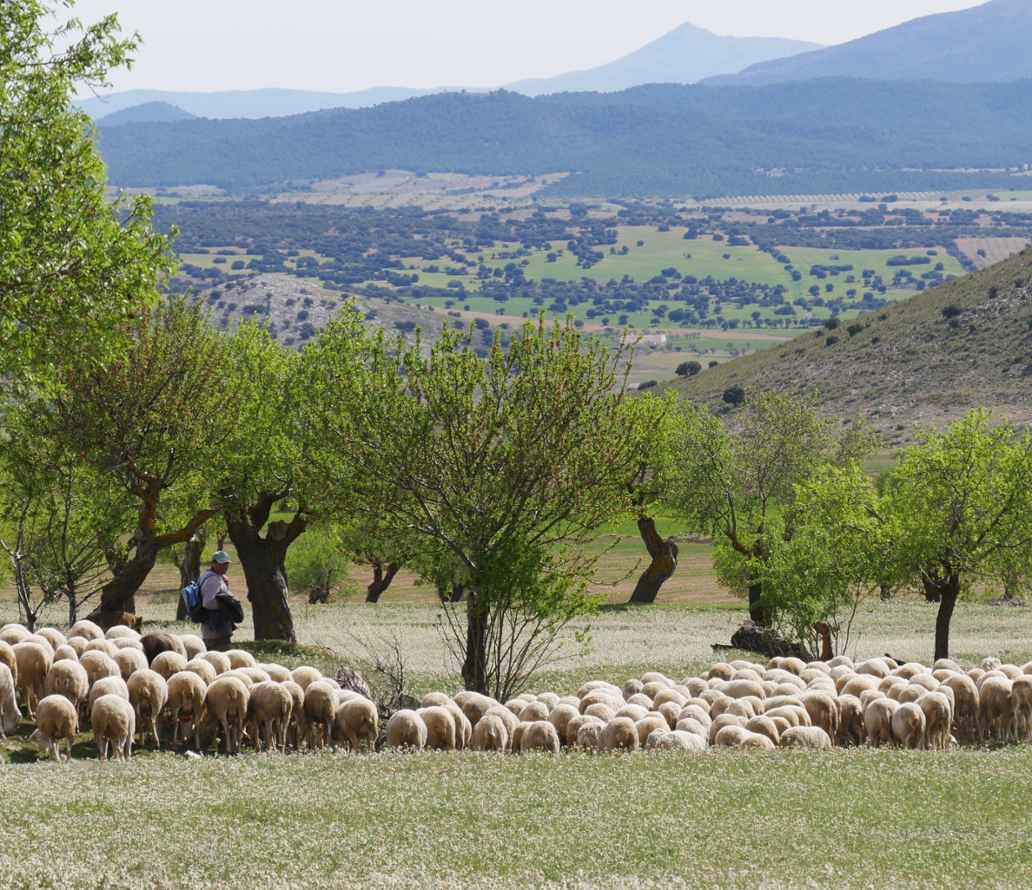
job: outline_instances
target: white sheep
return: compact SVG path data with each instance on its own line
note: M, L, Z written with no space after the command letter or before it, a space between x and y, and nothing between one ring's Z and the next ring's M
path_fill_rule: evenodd
M0 628L0 642L6 643L11 646L23 641L31 634L26 628L19 624L9 623Z
M391 716L386 725L386 737L385 746L392 748L405 748L421 751L427 744L427 727L421 716L415 711L408 709L398 711Z
M533 751L538 751L555 754L560 752L560 741L554 725L546 720L539 720L528 724L524 724L525 728L520 737L519 749L520 753L527 753Z
M300 749L303 742L307 735L307 723L304 710L305 691L293 680L286 680L280 684L291 694L292 704L291 717L287 736L289 745L296 749Z
M0 639L0 664L6 664L10 670L15 681L17 680L17 659L11 644Z
M429 707L421 708L416 712L426 726L427 732L426 747L435 750L451 751L456 749L456 722L447 707L439 705L434 705Z
M261 750L262 744L269 750L286 750L288 731L290 726L293 707L293 698L290 691L280 684L272 681L265 681L254 686L250 693L248 705L247 722L253 733L253 739L257 749Z
M91 686L88 701L88 713L92 714L93 706L97 699L105 695L115 695L129 702L130 698L127 683L119 676L101 678Z
M220 676L207 688L205 696L205 712L210 723L219 727L221 731L225 753L230 754L239 752L248 709L249 691L240 678L232 676Z
M35 705L45 694L45 680L52 663L52 653L38 643L26 641L14 644L12 648L15 655L17 666L16 685L21 694L30 719L35 717Z
M378 712L375 704L362 696L356 696L339 705L334 716L332 735L334 743L347 742L351 751L356 752L364 748L370 751L374 749L379 730Z
M54 760L61 761L59 742L64 741L67 747L67 759L71 759L72 745L79 730L77 709L62 695L56 694L44 697L38 704L36 711L36 729L30 738L42 739L45 743L47 752Z
M225 651L226 656L229 660L232 669L257 667L257 661L253 655L245 650L235 649Z
M136 720L141 742L145 739L148 732L152 735L155 746L160 748L160 740L157 727L158 719L168 699L167 682L162 675L150 669L135 671L127 682L131 702L136 712Z
M309 748L321 748L331 741L333 721L339 701L338 695L339 690L323 678L309 683L304 689L304 711L309 730Z
M63 695L76 708L77 712L84 708L89 692L89 678L84 668L76 661L65 661L56 662L47 674L45 686L47 695Z
M145 655L142 650L129 647L119 649L116 653L113 659L118 666L123 680L128 680L135 671L148 669L148 663Z
M184 739L193 735L195 749L200 749L200 733L204 716L204 706L207 684L196 672L186 670L172 675L167 681L168 696L165 709L173 726L173 745L178 745L182 728Z
M229 660L224 653L219 651L209 650L196 657L199 659L207 662L215 669L217 676L227 672L232 668Z
M883 743L891 745L894 740L892 729L892 717L899 706L898 702L888 698L879 698L870 702L864 709L864 723L867 735L866 739L868 747L880 747Z
M121 671L117 663L109 656L103 652L93 650L84 652L80 657L80 663L86 671L92 687L100 678L114 676L121 677Z
M797 726L788 728L780 737L779 746L787 748L801 748L815 750L824 750L832 748L832 740L828 733L821 726Z
M471 747L475 750L505 752L509 744L509 731L501 717L496 714L484 714L474 725ZM581 715L576 715L578 720L582 719Z
M105 694L94 700L91 706L91 724L100 759L106 761L110 752L117 758L127 760L131 758L133 741L135 736L135 712L128 700L113 694Z
M195 658L187 662L184 670L195 674L204 682L206 686L210 685L219 675L212 663L202 658Z
M197 657L207 651L206 645L201 638L193 634L179 634L178 638L182 644L186 652L186 659L190 660Z
M453 698L454 702L458 705L468 719L474 726L486 713L489 709L499 704L496 700L488 696L468 690L457 692Z
M595 718L589 718L588 721L579 726L575 742L577 747L586 750L602 750L602 736L606 726L602 721Z
M692 733L681 731L665 731L661 729L657 729L646 738L645 749L651 751L660 751L669 750L687 752L700 752L706 750L706 743L704 739Z
M21 713L16 698L16 686L13 674L9 666L4 662L0 662L0 739L6 739L6 734L15 731L21 718Z
M924 743L925 725L925 714L919 706L912 702L900 704L892 716L891 725L894 740L901 747L915 749L922 747Z
M601 737L601 750L609 752L614 751L634 751L638 750L640 743L636 724L628 717L615 717L606 724Z
M95 623L87 619L81 619L72 625L67 635L69 638L76 637L81 637L89 641L94 640L105 639L105 632Z

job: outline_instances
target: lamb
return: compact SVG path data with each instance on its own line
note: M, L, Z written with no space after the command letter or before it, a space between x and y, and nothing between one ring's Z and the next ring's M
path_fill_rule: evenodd
M803 705L810 719L813 726L822 728L829 738L836 738L840 716L836 697L820 692L808 692L802 696Z
M309 727L309 748L321 748L331 740L333 722L338 702L338 690L324 679L310 683L304 690L304 714Z
M293 698L291 692L282 685L272 681L265 681L254 686L250 693L247 712L247 724L251 728L256 748L260 751L263 744L267 750L286 750L288 730L290 726L293 706Z
M980 720L983 731L996 740L1003 741L1009 733L1011 726L1012 705L1011 701L1012 681L1004 676L984 676L979 690L980 710Z
M135 711L129 702L117 695L107 694L97 698L91 705L91 723L100 758L103 762L108 759L109 750L116 757L127 760L131 758L133 741L135 736Z
M602 736L604 732L606 724L596 718L591 718L578 728L575 743L578 748L589 750L601 750L602 744Z
M788 728L781 736L779 743L780 747L791 748L801 748L813 750L826 750L832 748L832 741L830 736L821 726L797 726Z
M189 659L178 653L170 650L159 653L150 661L150 669L159 674L166 680L174 674L186 669Z
M193 634L182 634L177 636L185 650L185 657L189 660L197 657L207 651L207 647L201 638ZM110 638L110 631L108 635Z
M604 728L601 738L601 749L608 752L615 751L637 751L640 744L637 728L634 722L629 717L614 717Z
M379 730L379 717L375 704L364 697L357 696L340 705L337 709L333 720L332 736L334 743L346 741L353 753L364 748L370 751L374 749Z
M471 746L474 750L503 752L507 750L509 743L509 732L501 717L496 714L486 714L477 721L474 727ZM577 719L581 719L581 715L577 715Z
M36 711L36 721L37 727L30 738L42 739L46 744L46 750L53 759L60 761L59 742L65 741L67 748L67 759L71 758L72 744L79 730L77 708L62 695L55 694L44 697L38 704Z
M4 662L0 662L0 740L5 740L8 732L14 732L21 718L21 713L17 703L15 691L16 686L13 674L9 666Z
M915 703L909 702L901 704L892 715L891 724L893 737L897 744L904 748L915 749L923 746L926 723L924 711Z
M671 731L656 730L647 737L645 750L655 751L670 750L686 752L698 752L705 751L706 747L705 740L691 733L677 730Z
M525 728L520 738L519 749L520 753L527 753L533 751L540 751L557 755L560 751L560 741L554 725L545 719L525 724Z
M884 743L891 745L894 740L892 729L892 718L899 705L896 701L886 698L875 699L864 709L864 723L867 735L867 745L871 747L879 747Z
M85 705L89 692L89 680L85 669L76 661L62 661L54 664L48 673L46 679L45 689L48 696L56 694L62 695L79 711L81 707Z
M206 686L210 685L219 675L214 666L208 661L202 658L196 658L187 662L184 670L195 674L204 682Z
M227 650L225 654L230 662L231 668L235 669L240 668L249 668L257 666L257 662L253 655L245 650L237 649Z
M211 723L216 724L221 728L224 750L226 754L239 753L249 699L248 689L238 677L221 676L207 688L205 696L205 711Z
M452 751L456 749L456 724L449 710L443 706L431 706L420 709L416 712L425 724L427 730L426 747L436 750Z
M130 698L127 683L120 676L101 678L91 686L88 701L88 713L92 714L93 706L97 699L105 695L115 695L129 702Z
M35 718L35 704L41 700L45 693L45 680L52 663L52 654L37 643L27 641L14 644L12 648L16 659L16 686L21 693L30 719Z
M148 669L148 663L145 655L142 650L130 648L124 648L115 653L114 660L118 666L121 674L122 679L127 680L136 670Z
M204 702L207 689L207 685L199 675L191 671L181 671L171 676L167 681L168 697L165 708L173 725L173 745L178 745L181 727L185 738L189 733L193 735L195 749L200 750L200 732L204 711Z
M160 740L157 727L157 721L168 699L167 683L164 677L153 670L148 669L135 672L127 682L131 702L136 712L136 719L141 745L149 731L156 747L160 748Z
M385 746L392 748L407 748L420 751L424 748L427 742L427 727L421 716L415 711L408 709L398 711L391 716L386 725L386 737Z
M933 750L946 750L949 746L951 736L952 714L952 706L949 698L941 692L926 692L916 703L924 713L925 721L924 743L927 748Z
M853 696L840 696L838 700L839 716L839 723L836 738L837 744L843 747L858 746L862 744L865 736L865 730L863 720L863 708L860 700Z

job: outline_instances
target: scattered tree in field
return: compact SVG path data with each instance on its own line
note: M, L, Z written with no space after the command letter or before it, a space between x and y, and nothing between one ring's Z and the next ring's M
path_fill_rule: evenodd
M840 432L832 421L820 418L811 402L797 400L782 394L764 394L754 403L734 432L703 407L689 407L674 448L676 483L671 496L678 509L695 527L716 537L715 559L719 578L730 588L748 592L750 616L758 625L770 625L771 611L765 604L762 566L770 559L773 537L790 538L795 531L790 518L798 487L828 464L842 464L861 455L872 443L862 431Z
M318 525L309 528L288 552L286 560L286 569L294 590L306 593L311 604L327 602L330 596L346 579L349 567L349 560L336 529L328 525Z
M929 601L938 603L934 658L949 658L949 627L957 600L981 582L1002 581L1032 573L1032 433L1004 425L992 428L989 413L977 410L940 433L929 434L922 443L905 449L889 480L886 497L895 536L894 565L900 581L921 584Z
M636 430L625 412L627 349L610 352L583 339L573 326L550 328L526 325L505 351L496 339L486 358L478 358L467 339L448 333L426 354L400 343L389 349L383 338L357 345L353 331L332 324L308 357L320 396L310 402L314 422L323 434L327 484L349 493L352 511L369 514L422 542L419 549L435 552L438 572L465 589L465 606L445 607L445 636L460 659L466 688L503 696L512 693L549 656L560 632L577 616L591 610L595 601L584 590L595 560L581 551L601 524L629 509L627 484L637 464Z
M143 312L130 328L130 347L124 356L97 367L68 369L59 395L46 414L52 436L90 470L111 480L135 505L135 527L126 529L128 540L109 550L108 559L112 577L105 583L94 620L135 610L134 596L164 549L187 542L218 511L205 505L209 497L205 478L234 423L234 396L223 394L226 367L223 344L201 311L176 301Z
M686 361L679 364L676 369L676 374L680 377L693 377L702 371L702 366L700 362L696 361Z
M52 383L55 367L67 364L70 356L80 361L110 358L123 343L124 323L157 297L157 277L173 266L166 241L151 230L149 203L141 197L129 208L114 206L105 194L105 172L91 136L88 117L71 109L71 99L76 89L105 86L109 69L125 66L138 44L138 38L120 39L116 17L110 16L90 27L74 22L50 32L47 26L68 3L20 0L0 4L0 325L0 381L31 380Z
M736 384L723 391L722 399L725 403L733 407L737 407L741 405L745 402L745 389L740 385Z

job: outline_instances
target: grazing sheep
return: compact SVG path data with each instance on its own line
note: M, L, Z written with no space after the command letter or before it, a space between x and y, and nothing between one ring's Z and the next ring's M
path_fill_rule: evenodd
M174 674L187 669L188 660L185 656L170 650L159 653L150 661L150 669L159 674L166 680Z
M114 660L119 668L122 679L128 680L131 675L138 670L147 669L149 665L143 651L131 648L124 648L115 653Z
M121 625L116 625L108 629L105 635L106 638L113 641L121 639L126 639L139 640L141 636L135 629L123 624Z
M257 667L257 661L253 655L245 650L237 649L232 649L225 652L232 669Z
M187 662L184 670L195 674L204 682L206 686L211 684L219 675L212 663L202 658L196 658Z
M81 619L72 625L67 635L68 638L81 637L88 641L104 639L105 635L104 631L95 623L87 619Z
M250 695L248 689L238 677L228 676L221 676L207 688L205 696L205 711L210 723L220 726L225 754L239 753Z
M47 696L40 700L36 709L36 729L30 738L42 739L45 743L46 751L54 760L61 761L59 742L64 741L67 747L67 759L71 759L72 745L79 730L77 708L62 695L56 694Z
M892 718L896 710L900 707L898 702L887 698L879 698L869 703L864 710L864 723L867 735L866 743L870 747L879 747L883 744L893 745L894 738L892 730Z
M77 661L62 661L54 664L47 674L45 688L47 695L62 695L79 711L81 707L85 705L90 690L89 679L85 670Z
M561 741L565 741L568 724L573 720L582 716L579 712L577 708L566 704L558 704L552 709L547 718L555 727Z
M917 704L909 702L901 704L892 715L891 724L893 738L898 745L905 748L916 749L923 746L925 730L925 714Z
M635 725L638 733L639 741L639 746L643 747L649 735L655 730L660 729L666 731L670 731L666 719L659 713L653 712L636 721Z
M950 700L945 694L938 692L927 692L915 702L923 711L925 719L924 742L926 748L933 750L946 750L949 746L951 736L952 716L952 706Z
M54 627L45 627L36 631L36 634L47 640L53 650L59 646L67 643L67 637Z
M107 656L113 659L114 655L119 651L119 647L116 646L114 642L104 639L96 639L86 643L83 654L91 652L98 652Z
M840 696L838 700L839 716L839 722L836 737L837 744L843 747L851 747L863 744L865 733L863 718L863 706L860 699L853 696Z
M0 640L0 664L6 664L10 670L15 681L17 680L17 659L13 649L13 644Z
M288 682L292 682L292 675L290 670L277 664L260 664L259 668L265 672L271 680L281 683Z
M795 706L786 705L766 710L764 715L770 717L781 717L788 721L789 724L794 726L807 725L811 725L811 721L808 713L802 706Z
M6 739L6 734L15 731L21 718L21 713L17 703L15 690L16 686L13 674L9 666L4 662L0 662L0 740Z
M614 717L604 728L601 739L601 749L608 752L617 751L637 751L640 745L639 735L635 724L629 717Z
M775 746L779 744L780 736L780 732L777 726L771 718L761 715L752 718L746 723L745 728L750 732L767 736Z
M156 747L160 748L160 740L157 727L158 719L168 700L167 682L161 674L149 669L136 671L127 682L131 702L136 712L136 721L142 745L149 731Z
M374 750L379 730L379 718L376 704L361 696L357 696L339 705L335 714L332 731L332 738L335 744L347 742L351 751L356 752L364 748L370 751Z
M547 720L549 713L549 707L543 702L536 701L528 704L521 712L520 716L521 722L533 722Z
M231 664L225 654L219 651L207 651L198 656L198 658L209 663L215 669L217 676L227 672L231 669Z
M77 657L81 658L81 657L85 651L89 641L82 637L69 637L66 644L68 646L76 652Z
M53 663L60 661L73 661L78 662L78 655L74 649L67 644L59 645L54 651Z
M1028 740L1032 735L1032 676L1024 674L1012 680L1011 696L1013 708L1013 726L1016 737L1019 741Z
M309 731L308 744L311 749L322 748L331 741L333 722L339 700L339 690L323 678L310 683L304 690L304 712Z
M417 713L424 723L427 730L426 747L432 750L452 751L456 749L456 723L448 708L440 705L436 705L419 709Z
M511 710L502 705L495 705L486 712L485 716L493 715L501 719L506 728L509 745L509 749L511 750L512 737L516 727L519 725L519 718L514 715ZM577 719L581 719L583 715L579 715Z
M416 711L405 709L395 712L387 722L385 746L392 748L412 749L420 752L427 744L427 725Z
M23 626L19 624L8 624L0 628L0 641L11 646L24 641L31 633Z
M738 715L726 714L719 714L712 722L709 727L708 741L711 745L715 743L716 735L724 728L728 726L736 726L744 728L749 719Z
M250 692L248 703L246 723L252 735L256 749L261 750L264 744L265 749L273 751L286 749L288 730L290 725L293 706L293 698L290 691L280 684L270 680L256 684Z
M879 689L880 682L881 678L868 675L862 676L853 676L847 679L839 689L839 694L850 695L860 697L863 691L869 689Z
M299 749L307 735L307 722L304 710L305 691L294 680L287 680L280 684L291 694L292 706L290 723L288 729L288 744L295 749Z
M126 760L131 759L133 742L135 735L135 712L129 701L113 694L106 694L97 698L91 705L91 724L100 759L106 762L110 751L115 757Z
M439 692L431 692L424 695L420 703L421 707L446 707L453 701L450 697L443 693ZM526 706L526 701L521 699L518 704L521 709Z
M507 750L509 742L509 732L503 720L496 714L486 714L475 724L471 742L471 746L474 750L503 752ZM581 719L581 715L577 715L577 719Z
M840 717L837 699L832 695L820 692L808 692L802 696L802 702L813 726L820 727L831 739L836 737Z
M220 676L229 676L234 677L241 681L249 692L255 684L255 680L242 669L233 669ZM332 687L336 693L337 689L336 687Z
M824 750L832 748L832 740L828 733L821 726L797 726L788 728L780 737L779 746L786 748L802 748L814 750Z
M80 663L86 671L90 681L91 686L103 677L121 677L121 671L117 663L104 652L94 651L86 651L80 657Z
M13 644L12 649L16 659L16 687L21 693L30 719L35 718L35 704L41 700L45 694L45 680L52 663L52 653L37 643L26 641Z
M475 725L491 707L500 704L494 698L471 691L465 690L457 693L453 698L455 704L459 706L469 721Z
M93 707L97 699L105 695L114 695L123 699L128 703L130 699L127 683L119 676L101 678L91 686L88 701L88 713L92 714Z
M577 731L576 744L577 747L585 750L594 751L602 750L602 737L606 727L606 724L596 718L592 718L580 726Z
M707 746L705 740L697 735L682 731L667 731L657 730L648 736L645 746L646 750L659 751L704 752Z
M204 713L204 706L207 684L197 673L186 670L172 675L167 681L167 690L168 696L165 709L173 725L173 745L178 745L182 728L184 739L193 734L195 749L200 750L200 734Z
M746 731L739 742L737 747L742 750L751 750L774 751L776 747L769 737L763 735Z
M616 716L616 712L612 708L605 704L599 703L594 703L587 708L582 710L583 715L591 716L601 720L606 723L610 721Z
M194 634L182 634L177 636L185 650L185 657L189 660L197 657L207 651L206 645L200 637ZM110 638L110 631L108 635Z
M1013 682L1004 675L996 676L986 675L982 680L979 691L981 729L990 737L998 741L1004 741L1011 730L1012 707L1011 694Z
M560 741L554 725L546 720L541 720L525 724L525 728L520 738L519 747L520 754L534 751L538 751L555 754L560 753Z
M743 725L735 724L725 724L711 738L711 744L715 747L726 747L737 748L746 738L757 734L748 732Z

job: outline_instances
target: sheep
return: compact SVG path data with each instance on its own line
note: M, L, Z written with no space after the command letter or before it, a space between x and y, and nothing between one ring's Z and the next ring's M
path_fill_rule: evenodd
M681 710L678 716L679 720L690 717L697 720L706 727L708 728L712 722L712 718L707 709L695 704L690 703Z
M711 742L715 747L732 747L736 748L749 737L758 734L750 733L744 726L737 724L728 724L721 727L717 733L712 737Z
M678 720L674 728L675 731L684 731L699 735L704 740L708 740L709 734L708 725L705 726L693 717L686 717Z
M892 744L894 740L892 729L892 718L899 705L896 701L886 698L880 698L873 701L866 706L863 717L867 735L866 742L869 747L880 747L883 743Z
M88 701L88 713L92 714L93 707L97 699L105 695L115 695L130 703L130 697L127 684L120 676L101 678L91 686Z
M197 657L207 651L206 645L201 638L193 634L182 634L177 636L185 650L185 657L189 660Z
M952 706L949 698L942 693L931 691L925 693L916 703L924 713L925 721L924 743L927 748L934 750L946 750L950 743L952 719Z
M67 643L67 637L54 627L45 627L36 631L36 634L46 639L54 651L59 646Z
M658 729L669 731L669 727L665 718L657 712L646 714L646 716L635 722L639 738L639 746L643 747L650 733Z
M163 652L172 651L186 657L186 649L180 640L172 634L160 632L155 632L144 635L140 641L149 664L152 664L156 656Z
M72 647L67 644L59 645L54 651L53 658L53 663L60 661L73 661L78 662L78 655Z
M188 661L184 668L184 671L191 672L198 676L204 682L206 686L211 684L219 675L212 663L202 658L196 658Z
M416 712L423 721L427 730L426 747L435 750L452 751L456 749L456 723L450 711L444 706L435 705L429 707L421 708Z
M115 655L113 659L119 668L122 679L127 680L135 671L149 668L146 657L142 651L131 648L125 648L119 650Z
M142 745L149 731L156 747L160 748L160 740L157 727L158 719L168 700L167 682L161 674L149 669L145 669L136 672L128 679L127 684L131 703L136 711L136 721Z
M75 636L75 637L70 636L65 644L75 651L77 656L81 659L82 654L86 651L86 647L89 641L82 637Z
M123 624L121 625L116 625L108 629L105 635L107 639L114 641L121 639L128 639L139 640L141 636L135 629Z
M863 743L865 736L863 706L860 699L853 696L841 696L838 698L839 722L836 737L837 744L843 747L859 746Z
M530 703L524 708L519 716L522 722L534 722L543 720L547 720L549 713L549 707L543 702L536 701Z
M600 703L596 703L581 711L583 715L594 717L601 720L606 723L610 721L616 716L616 712L612 708L605 704Z
M866 675L864 676L854 676L847 679L839 689L839 694L851 695L859 697L864 690L869 689L879 689L880 678Z
M42 699L45 693L45 680L52 663L52 654L46 649L37 643L27 641L16 643L12 647L16 660L16 687L21 693L30 719L35 718L35 704Z
M16 698L15 690L16 686L13 673L6 662L0 662L0 740L6 739L7 733L15 731L21 718L21 713Z
M254 679L241 669L233 669L220 676L229 676L234 677L241 681L249 692L256 684ZM332 687L336 693L336 687Z
M310 683L304 688L304 712L309 731L308 743L310 748L321 748L331 740L334 716L339 702L337 689L323 678Z
M230 662L231 669L257 667L257 661L253 655L245 650L237 649L234 649L224 652Z
M978 691L980 704L980 722L984 733L998 741L1003 741L1011 728L1012 705L1011 701L1012 681L1005 676L992 676L986 675Z
M0 630L0 641L11 646L24 641L31 633L23 626L19 624L5 624Z
M420 752L427 744L427 727L421 716L415 711L408 709L403 709L394 713L387 722L385 746L392 748L412 749Z
M714 744L717 735L725 726L736 726L744 728L749 719L738 715L726 714L720 714L710 725L708 735L708 740L711 745Z
M277 664L260 664L259 668L263 670L269 677L273 681L281 683L288 682L292 682L292 675L290 670Z
M623 698L622 691L607 681L595 680L585 682L579 687L575 695L581 700L592 691L603 690L612 697ZM640 692L643 685L639 680L632 680L627 682L637 684L635 691Z
M509 734L508 729L502 719L496 714L486 714L475 724L471 744L472 749L480 751L492 751L503 752L507 750L509 742ZM577 719L581 719L581 715L577 715Z
M332 731L333 743L347 742L351 751L356 752L363 748L370 751L374 749L379 730L379 718L376 705L365 697L357 696L339 705L335 713Z
M91 705L91 724L100 759L105 762L108 758L109 750L116 757L127 760L131 758L133 741L135 736L135 712L129 701L113 694L106 694L97 698Z
M773 717L781 717L788 721L789 724L794 726L805 725L811 725L811 721L808 713L802 706L791 706L786 705L764 711L764 716Z
M207 662L215 669L217 676L227 672L232 668L229 660L224 653L217 651L207 651L198 656L199 659Z
M706 743L704 739L692 733L681 731L668 731L656 730L646 740L646 750L657 751L669 750L685 752L701 752L706 750Z
M4 641L0 640L0 664L5 664L11 672L15 683L17 680L17 659L11 644Z
M825 729L819 726L797 726L788 728L780 737L779 746L787 748L801 748L813 750L824 750L832 748L832 741Z
M555 727L561 741L565 740L567 727L570 721L581 716L577 708L566 704L558 704L552 709L547 718Z
M913 749L923 747L926 721L924 712L916 703L908 702L899 705L892 716L891 727L894 740L901 747Z
M95 623L87 619L81 619L71 626L67 635L68 638L81 637L88 641L104 639L105 635L104 631Z
M780 733L777 726L771 718L762 715L751 718L745 725L746 730L758 734L767 736L775 745L779 745Z
M261 750L262 746L271 751L286 749L288 730L290 726L293 706L293 698L291 692L282 685L270 680L255 685L249 694L246 722L257 750Z
M106 677L121 677L121 671L117 663L105 653L97 651L87 651L80 656L80 663L86 671L90 681L91 686L100 679Z
M150 669L159 674L166 680L174 674L186 669L189 660L184 656L174 651L169 650L157 654L150 662Z
M751 750L774 751L776 747L769 737L764 735L745 731L744 735L740 740L737 746L740 750Z
M173 745L178 745L181 727L185 737L192 732L195 749L200 749L200 735L207 684L199 675L191 671L183 671L173 674L167 681L167 700L165 708L173 725Z
M53 665L47 675L45 685L45 691L48 696L56 694L64 696L78 711L85 705L89 692L89 679L85 670L77 661L61 661Z
M92 640L86 643L83 654L90 652L98 652L107 656L112 659L119 649L114 643L105 639Z
M291 694L292 702L291 720L288 729L288 744L296 749L300 749L301 745L307 734L307 722L304 710L305 691L294 680L287 680L280 684Z
M836 737L840 716L836 697L820 692L809 692L802 696L803 706L810 718L812 725L823 729L830 739Z
M675 726L680 716L683 706L672 701L668 701L658 706L655 711L663 716L667 720L668 728L672 730Z
M61 761L59 742L65 741L67 748L67 759L71 759L72 745L79 730L78 712L75 706L63 695L56 694L47 696L40 700L36 709L36 729L29 738L41 739L45 742L47 752L54 760Z
M210 724L217 725L221 730L225 754L239 753L244 726L246 719L250 693L240 678L231 676L220 676L207 688L205 696L205 710Z
M1013 718L1014 730L1018 740L1028 740L1032 734L1032 676L1024 674L1012 680L1011 696L1013 707Z
M514 715L511 710L502 705L495 705L486 712L485 716L496 716L501 719L506 728L509 745L509 750L511 747L512 737L515 729L519 724L519 718ZM576 720L581 720L584 716L579 714Z
M601 742L601 749L608 752L615 751L637 751L640 745L639 735L635 723L628 717L615 717L607 723L602 733Z
M602 750L602 738L606 725L602 721L591 717L589 721L584 723L578 728L575 743L578 748L589 750Z
M557 755L560 751L560 741L554 725L546 720L541 720L525 724L525 728L520 738L519 747L520 754L534 751L540 751Z

